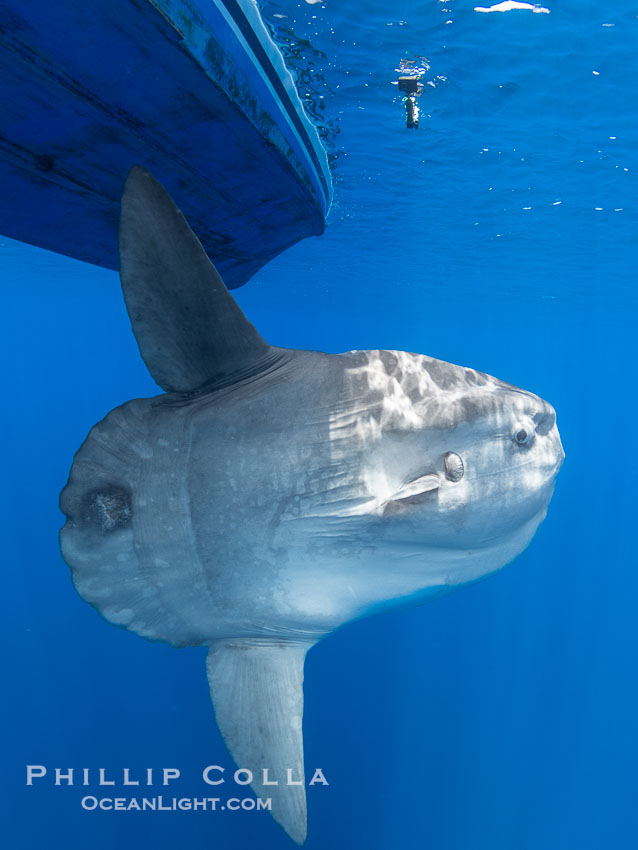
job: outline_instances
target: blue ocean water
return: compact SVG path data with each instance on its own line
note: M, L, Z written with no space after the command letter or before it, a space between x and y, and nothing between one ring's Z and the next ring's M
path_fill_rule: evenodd
M309 850L420 848L435 850L632 850L638 845L638 718L635 523L635 403L638 122L636 114L638 11L631 3L549 2L550 14L528 10L481 13L469 1L293 3L280 0L264 9L276 32L291 29L299 76L337 154L335 199L325 236L301 243L270 264L235 296L264 337L277 345L332 351L381 347L417 351L480 369L540 394L555 406L567 456L547 518L526 553L497 576L427 605L350 625L313 648L306 665L304 730L307 768L322 767L331 785L309 789ZM174 650L109 626L76 595L57 549L58 498L75 452L91 426L121 401L158 392L139 357L115 274L1 238L4 391L2 395L4 563L2 833L10 850L51 848L289 848L291 842L265 813L95 813L80 809L81 787L25 786L25 764L110 770L181 768L180 795L202 795L200 771L208 763L233 767L213 720L201 649ZM407 130L394 70L405 55L428 60L419 131Z

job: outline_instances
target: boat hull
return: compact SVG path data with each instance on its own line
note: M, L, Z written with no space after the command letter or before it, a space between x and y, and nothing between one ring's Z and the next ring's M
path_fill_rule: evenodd
M206 3L189 0L94 0L90 4L73 0L55 3L32 0L28 3L3 2L0 35L0 179L2 186L0 232L7 236L108 268L119 268L116 232L122 184L132 164L143 164L168 188L231 289L241 285L275 255L306 236L322 233L331 192L329 170L315 129L306 117L278 51L269 39L250 0L210 0Z

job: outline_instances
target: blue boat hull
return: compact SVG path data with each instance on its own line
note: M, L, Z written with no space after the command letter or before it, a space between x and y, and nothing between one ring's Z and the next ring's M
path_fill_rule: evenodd
M123 180L133 163L143 164L164 184L182 210L231 289L241 285L274 256L302 238L322 232L331 192L329 172L316 132L305 115L276 48L259 28L251 0L210 0L206 4L192 0L95 0L91 4L70 0L54 4L33 0L28 4L11 2L0 5L0 182L0 232L7 236L115 270L118 266L116 231Z

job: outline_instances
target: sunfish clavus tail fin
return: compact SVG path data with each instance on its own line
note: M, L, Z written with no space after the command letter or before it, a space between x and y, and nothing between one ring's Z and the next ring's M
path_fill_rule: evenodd
M271 814L297 844L305 842L307 827L302 728L303 700L303 669L305 654L310 645L305 643L241 640L221 640L212 644L207 659L207 673L217 722L226 744L238 767L250 770L254 777L251 787L262 800L271 799Z
M274 351L243 314L183 216L163 187L142 166L133 166L127 178L122 199L119 233L120 275L126 305L141 355L155 381L166 391L191 392L202 387L229 383L245 375L261 371L273 359Z

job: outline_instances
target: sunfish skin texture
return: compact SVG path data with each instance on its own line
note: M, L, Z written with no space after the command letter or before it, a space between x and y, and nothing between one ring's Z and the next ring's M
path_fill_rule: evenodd
M545 515L564 456L552 407L539 397L477 371L421 355L397 351L354 351L336 355L272 347L263 340L237 307L178 210L149 173L136 166L126 182L120 229L121 279L133 329L150 372L168 392L154 398L128 401L97 423L78 452L60 502L67 519L60 544L79 594L112 623L174 646L208 645L208 677L218 723L235 761L255 772L254 791L272 799L272 815L299 844L307 835L304 787L262 787L261 770L304 772L301 729L303 661L308 648L342 624L388 608L424 602L500 569L525 549Z

